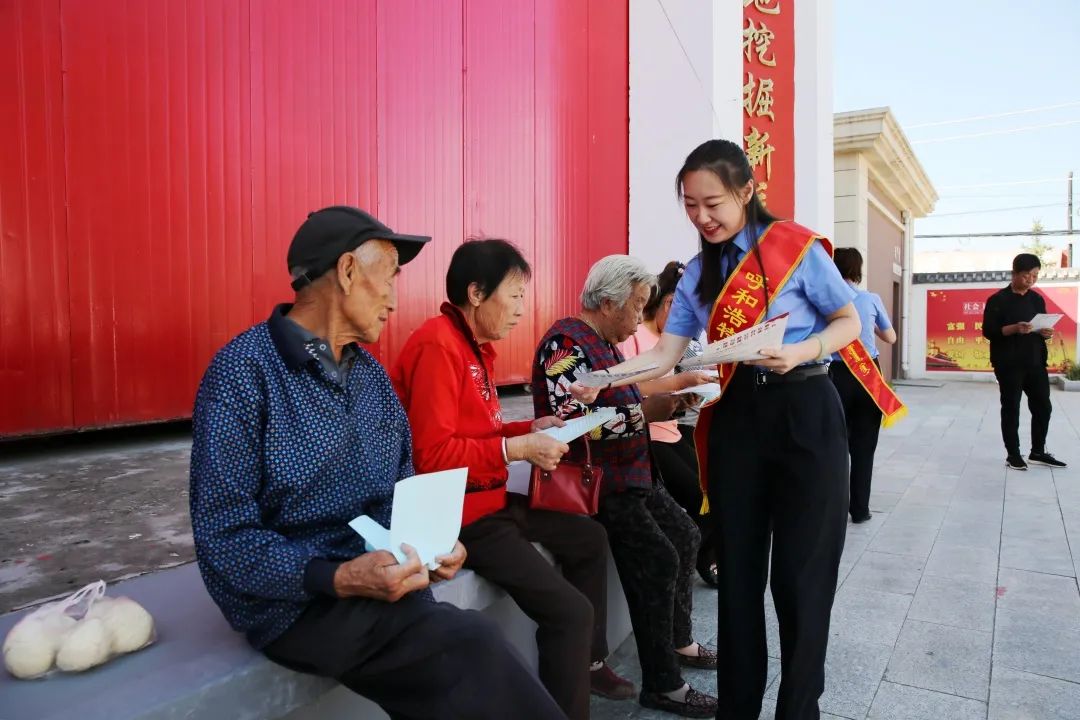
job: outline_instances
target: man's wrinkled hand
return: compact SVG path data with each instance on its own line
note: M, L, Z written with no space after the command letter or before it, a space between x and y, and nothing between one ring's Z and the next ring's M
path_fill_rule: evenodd
M410 546L403 544L402 549L406 556L405 563L398 563L393 554L383 550L366 553L340 565L334 575L334 590L339 597L363 597L390 602L396 602L409 593L426 588L430 582L427 569L421 562L415 550Z
M467 557L467 553L464 547L460 541L456 541L453 550L448 554L438 556L434 559L440 564L438 568L430 573L432 582L437 582L440 580L451 580L461 568Z

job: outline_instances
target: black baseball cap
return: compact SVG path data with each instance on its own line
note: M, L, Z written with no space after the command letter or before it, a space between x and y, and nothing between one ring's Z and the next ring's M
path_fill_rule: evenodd
M288 270L292 279L292 289L297 290L313 282L335 266L342 254L353 251L366 241L376 239L392 242L397 248L400 265L404 265L413 259L431 238L426 236L408 235L396 233L369 213L354 207L346 206L331 206L311 213L297 231L290 245L287 256Z

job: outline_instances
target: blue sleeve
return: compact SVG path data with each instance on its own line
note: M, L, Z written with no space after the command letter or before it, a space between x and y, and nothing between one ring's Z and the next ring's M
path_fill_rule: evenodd
M873 294L875 310L875 321L877 329L884 331L892 329L891 321L879 295Z
M700 275L700 258L694 258L687 266L677 286L669 315L664 327L664 332L680 337L695 338L699 336L704 328L702 323L696 311L701 305L696 295L696 288Z
M190 504L194 543L199 562L238 592L260 598L300 602L312 599L307 567L319 553L300 542L293 541L265 526L258 498L261 486L261 460L263 449L261 405L258 399L233 390L239 383L243 368L221 367L215 362L211 366L199 390L193 415L193 437L190 478Z
M799 271L800 284L805 296L821 315L826 317L834 313L853 301L856 294L842 277L821 242L815 242L800 264Z

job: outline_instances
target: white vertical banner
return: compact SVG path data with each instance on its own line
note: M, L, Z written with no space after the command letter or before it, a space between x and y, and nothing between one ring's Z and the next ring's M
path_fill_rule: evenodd
M795 17L795 221L826 234L832 233L834 220L833 175L833 74L834 0L785 0L794 5Z

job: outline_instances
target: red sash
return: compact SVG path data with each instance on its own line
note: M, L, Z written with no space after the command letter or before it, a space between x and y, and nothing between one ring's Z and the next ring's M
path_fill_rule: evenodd
M765 318L765 277L769 279L769 303L773 302L815 241L821 242L831 256L834 249L827 239L793 222L781 221L770 224L758 240L761 262L753 251L747 253L728 278L713 307L707 331L707 339L711 343L760 323ZM853 374L883 412L883 424L887 427L906 414L906 408L886 382L860 341L856 339L840 351L840 355ZM702 408L695 432L695 444L703 496L702 515L709 512L707 491L709 430L716 407L727 395L723 391L719 397ZM720 387L725 391L735 374L735 362L718 366Z

